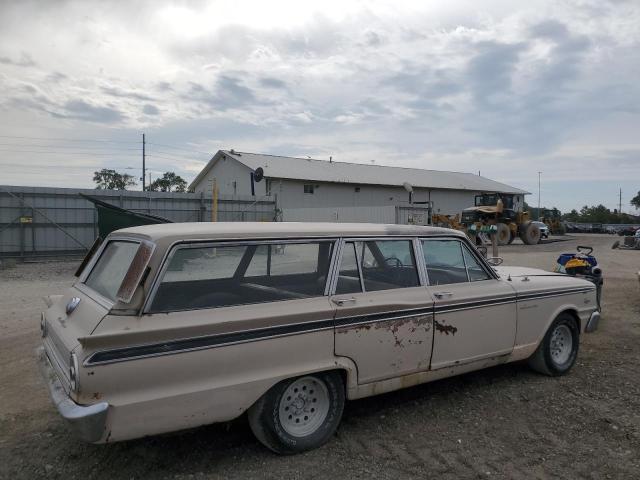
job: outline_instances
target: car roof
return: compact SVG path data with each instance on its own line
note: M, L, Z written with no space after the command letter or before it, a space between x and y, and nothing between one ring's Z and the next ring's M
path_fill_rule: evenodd
M171 243L184 240L203 240L287 237L384 236L423 236L446 235L465 236L461 231L444 228L427 226L361 223L296 222L194 222L190 223L173 223L149 225L126 228L112 232L111 236L131 236L138 237L159 243Z

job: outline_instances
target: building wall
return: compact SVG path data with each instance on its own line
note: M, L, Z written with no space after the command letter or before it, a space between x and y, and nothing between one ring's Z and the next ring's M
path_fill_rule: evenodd
M284 210L288 208L349 207L362 207L408 205L409 195L403 187L344 184L299 181L295 180L275 180L271 181L271 195L277 195L279 207ZM412 197L413 202L420 202L433 201L435 213L450 214L460 213L464 208L474 205L474 196L481 192L456 190L434 190L415 188ZM304 193L304 184L314 185L314 194ZM361 190L356 193L356 187Z
M251 170L244 165L224 155L211 169L199 183L194 186L194 191L198 193L203 191L207 194L211 194L212 190L212 179L216 178L220 195L238 195L242 196L251 195ZM264 197L266 181L264 180L255 184L255 195Z

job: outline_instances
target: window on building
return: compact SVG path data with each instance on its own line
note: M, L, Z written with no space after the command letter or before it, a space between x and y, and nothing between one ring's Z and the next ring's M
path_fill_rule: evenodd
M355 189L354 189L356 193L360 192L361 188L359 187L355 187Z
M307 194L313 194L315 189L313 184L304 184L304 193Z

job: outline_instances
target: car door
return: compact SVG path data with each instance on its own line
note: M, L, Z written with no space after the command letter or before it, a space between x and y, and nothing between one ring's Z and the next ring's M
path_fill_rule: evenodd
M431 368L435 369L467 363L485 358L508 354L513 350L517 324L517 318L515 290L506 282L501 280L485 267L471 247L459 239L447 238L436 238L421 240L429 285L428 288L435 300L434 338Z
M419 274L416 259L417 244L410 238L398 239L382 239L348 240L341 245L341 253L330 299L336 307L335 334L335 355L350 357L356 364L358 371L358 382L362 384L428 369L432 343L433 300L425 289L423 276Z

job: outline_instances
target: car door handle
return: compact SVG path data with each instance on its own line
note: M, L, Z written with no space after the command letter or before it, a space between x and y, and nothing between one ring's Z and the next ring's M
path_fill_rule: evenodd
M433 294L435 295L434 296L439 299L448 298L452 297L454 293L450 292L437 292Z
M342 306L349 303L354 303L356 302L356 298L352 298L336 298L332 299L333 303L334 303L339 306Z

